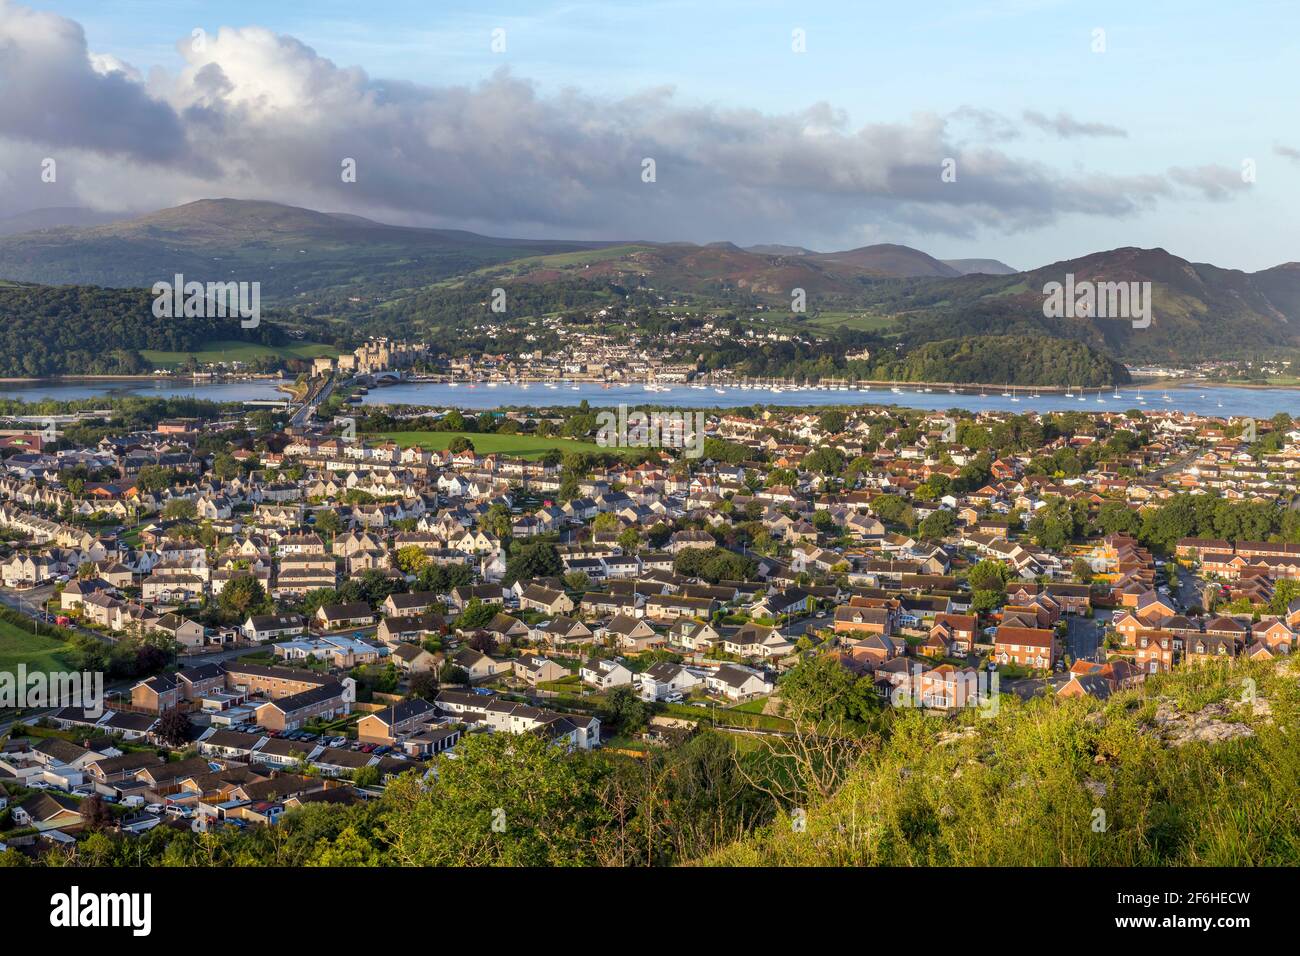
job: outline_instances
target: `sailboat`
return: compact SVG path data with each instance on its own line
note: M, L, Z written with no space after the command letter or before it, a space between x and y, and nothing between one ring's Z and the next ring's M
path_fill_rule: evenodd
M1011 387L1011 395L1010 399L1012 403L1017 403L1020 401L1020 397L1015 393L1015 387Z
M1072 386L1067 385L1067 390L1064 396L1067 399L1073 399Z

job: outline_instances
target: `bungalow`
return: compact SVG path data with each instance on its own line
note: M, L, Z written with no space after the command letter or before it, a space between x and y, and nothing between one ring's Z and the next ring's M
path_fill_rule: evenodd
M593 639L593 633L584 623L565 616L560 616L547 621L541 622L534 626L530 634L534 641L543 642L554 648L568 645L588 642Z
M667 661L662 661L633 676L634 682L639 694L643 699L652 701L661 700L675 694L686 694L704 683L703 679L684 666Z
M497 675L511 670L511 666L508 662L496 660L489 656L470 647L463 647L450 658L452 664L465 670L472 682L488 680Z
M514 675L530 685L535 686L540 683L558 680L566 676L570 673L567 669L547 658L535 655L525 655L513 661L513 669Z
M723 648L727 653L746 658L759 658L766 659L784 656L794 651L794 643L781 635L778 629L749 622L731 633L723 632Z
M774 686L756 670L736 664L725 664L705 677L706 686L712 692L721 694L733 700L745 700L771 692Z
M34 794L12 808L11 813L14 823L22 827L34 827L39 830L48 830L81 824L82 819L77 802L66 796L47 792Z
M612 638L620 649L631 651L642 651L664 643L663 637L650 626L645 620L620 614L612 619L596 632L603 638Z
M299 614L284 614L250 615L241 627L241 632L248 641L262 642L302 634L305 630L305 621Z
M889 607L869 607L850 604L835 608L833 629L835 633L857 639L869 635L889 636L893 630L893 615Z
M519 597L520 608L535 610L548 614L567 614L572 612L575 608L573 601L562 591L552 589L533 584L525 587Z
M442 610L441 604L434 593L429 591L416 591L407 593L388 595L380 606L385 615L392 617L401 616L417 616L432 610Z
M345 604L323 605L316 610L315 621L326 630L334 630L369 626L375 623L375 614L367 602L352 602Z
M409 674L425 673L433 671L438 665L438 658L420 645L415 643L403 643L393 648L390 656L395 665L403 672Z
M616 659L604 659L592 658L582 665L579 672L582 681L603 690L618 686L625 686L633 684L634 673L620 661Z
M410 616L391 616L385 618L379 623L376 634L383 643L392 646L407 642L419 642L431 635L439 635L447 632L447 624L442 615L433 611L427 611L422 614Z
M807 613L810 608L811 597L808 592L796 587L774 592L767 595L751 607L752 612L759 616L774 618L784 615L795 615Z

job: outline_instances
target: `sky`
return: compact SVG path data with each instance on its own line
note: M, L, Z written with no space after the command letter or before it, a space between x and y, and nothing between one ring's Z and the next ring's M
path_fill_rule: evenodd
M1162 247L1191 260L1251 271L1300 258L1300 29L1300 5L1293 0L1098 2L995 0L926 3L735 0L559 2L248 0L0 0L0 216L40 206L83 205L110 211L145 211L212 196L268 199L406 224L450 226L512 236L782 243L828 251L887 241L913 245L941 258L997 258L1022 269L1118 246ZM56 181L41 178L47 159L55 160ZM352 160L354 182L340 172Z

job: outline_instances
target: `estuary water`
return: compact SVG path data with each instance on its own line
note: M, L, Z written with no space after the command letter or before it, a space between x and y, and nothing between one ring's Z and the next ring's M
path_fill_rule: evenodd
M0 382L0 399L16 399L35 403L47 399L63 401L100 397L146 396L159 398L190 397L221 402L236 402L285 399L287 394L276 390L278 385L291 383L286 379L259 379L224 382L195 382L182 378L159 377L135 379L60 379Z
M729 408L757 405L808 406L843 405L892 405L933 410L957 408L973 412L996 410L1017 413L1073 410L1091 412L1171 409L1213 416L1246 415L1265 419L1281 411L1300 416L1300 389L1191 386L1162 388L1123 386L1117 390L1090 388L1083 395L1077 387L1067 394L1018 388L1013 393L992 389L949 392L947 388L920 389L916 386L873 386L869 389L782 389L778 392L768 388L660 386L653 390L639 383L610 387L589 383L558 383L553 387L541 383L486 385L431 383L404 383L372 389L363 399L364 404L451 406L468 409L489 409L504 406L541 405L577 405L585 399L593 406L650 404L694 408Z

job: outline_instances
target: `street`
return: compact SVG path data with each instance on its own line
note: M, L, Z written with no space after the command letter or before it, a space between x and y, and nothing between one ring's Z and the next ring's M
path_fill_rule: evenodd
M1065 643L1065 650L1072 660L1102 660L1098 655L1102 640L1105 623L1094 618L1075 615L1067 615L1067 633Z

